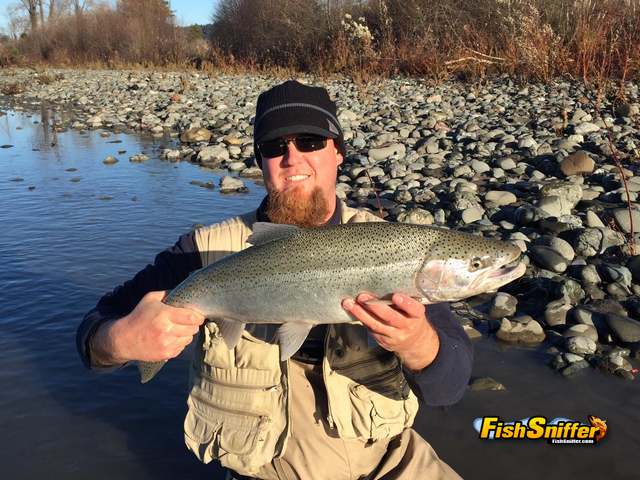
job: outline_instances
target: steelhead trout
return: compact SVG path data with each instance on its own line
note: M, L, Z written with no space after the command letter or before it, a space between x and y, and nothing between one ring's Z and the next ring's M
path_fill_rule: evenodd
M341 307L341 301L366 290L381 298L398 291L419 299L425 304L459 300L499 288L524 274L525 265L517 261L521 253L518 247L509 243L436 227L399 223L375 222L309 228L258 222L247 241L252 247L230 255L195 272L169 293L164 301L168 305L193 309L215 322L226 345L231 349L236 346L247 324L280 324L277 335L282 360L286 360L299 349L312 327L319 324L353 322L353 318ZM161 369L165 362L139 362L142 383L147 382Z

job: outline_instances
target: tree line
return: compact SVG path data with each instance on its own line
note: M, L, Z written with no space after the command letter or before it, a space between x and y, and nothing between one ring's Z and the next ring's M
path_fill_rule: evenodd
M163 0L119 0L111 4L80 0L19 0L14 9L9 36L0 47L0 64L43 62L58 64L157 65L219 69L258 70L280 68L318 73L340 72L356 76L408 74L443 78L452 75L475 77L493 73L503 73L528 79L544 81L559 75L590 80L607 78L636 79L640 68L640 0L219 0L208 27L194 26L187 28L178 26L168 3Z

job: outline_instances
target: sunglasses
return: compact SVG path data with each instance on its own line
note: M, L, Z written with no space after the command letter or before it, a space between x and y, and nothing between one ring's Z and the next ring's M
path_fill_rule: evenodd
M293 142L298 151L307 153L320 150L326 147L327 142L327 138L321 136L308 134L292 137L294 138L280 138L268 141L262 142L258 144L258 149L261 155L265 157L272 158L282 156L288 151L288 146L289 142Z

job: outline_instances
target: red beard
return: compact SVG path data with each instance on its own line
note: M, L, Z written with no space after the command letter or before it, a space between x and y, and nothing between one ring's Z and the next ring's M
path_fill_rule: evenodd
M308 227L317 226L323 224L331 212L329 212L329 207L320 189L317 186L312 192L308 199L301 198L295 193L295 189L288 192L269 192L267 201L266 212L272 223L289 224L304 227Z

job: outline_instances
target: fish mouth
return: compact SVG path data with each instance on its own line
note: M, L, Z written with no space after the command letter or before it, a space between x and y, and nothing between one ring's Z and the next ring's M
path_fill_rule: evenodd
M514 279L519 277L523 275L526 269L526 265L520 261L520 254L515 259L508 263L496 269L489 274L487 278L497 279L498 278L510 278Z

